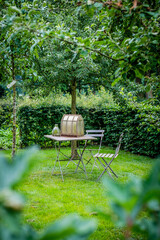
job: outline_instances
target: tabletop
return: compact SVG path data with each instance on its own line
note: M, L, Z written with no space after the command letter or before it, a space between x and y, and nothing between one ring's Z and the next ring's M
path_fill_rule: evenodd
M44 135L44 137L57 141L73 141L77 140L75 141L86 140L96 140L96 138L88 135L86 135L79 137L73 137L67 136L69 137L63 136L58 136L48 135Z

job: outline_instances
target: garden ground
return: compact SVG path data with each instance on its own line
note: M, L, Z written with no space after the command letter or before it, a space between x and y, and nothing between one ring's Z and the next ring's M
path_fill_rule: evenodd
M95 181L99 175L99 170L95 168L93 173L88 175L88 179L86 179L83 172L79 172L76 174L69 174L70 171L75 169L75 165L71 162L67 169L68 174L64 176L64 182L62 182L60 175L52 176L51 173L54 163L54 159L56 158L56 151L52 149L45 150L40 150L36 157L34 158L32 171L17 188L18 191L26 196L26 205L23 214L25 223L28 223L33 226L36 230L40 231L48 224L66 215L76 213L85 218L95 219L97 222L97 230L90 236L90 240L123 239L123 231L119 228L114 226L111 220L106 219L104 215L99 213L97 209L100 209L104 212L111 213L110 202L110 198L106 191L104 191L103 184L103 178L98 182ZM112 166L113 170L117 173L119 177L117 181L122 182L126 182L131 178L138 178L136 177L144 178L150 171L154 160L148 157L135 155L120 150L119 156L113 161ZM102 148L102 152L115 152L112 148ZM145 239L145 237L135 234L134 239ZM62 149L66 152L65 153L70 154L70 147ZM87 164L87 173L91 170L92 166ZM9 155L11 151L5 151L5 154ZM66 162L62 162L62 165L66 166ZM85 157L88 157L87 153Z

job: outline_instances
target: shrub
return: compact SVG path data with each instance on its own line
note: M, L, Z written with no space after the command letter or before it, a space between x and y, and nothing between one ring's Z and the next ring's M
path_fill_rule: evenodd
M12 111L12 106L8 103L2 103L0 106L0 126L1 128L3 124L4 127L9 125L11 123Z
M4 97L6 94L6 88L2 85L0 83L0 98Z
M132 239L134 231L140 232L145 234L145 239L152 240L160 240L160 233L159 229L160 223L160 197L159 199L160 191L160 157L156 162L149 176L145 179L132 178L128 182L124 184L112 181L110 178L105 178L104 183L106 194L110 196L111 200L110 201L111 208L113 213L111 218L110 214L110 213L105 215L105 211L101 213L106 216L108 220L112 219L114 223L119 227L123 227L124 231L125 239ZM146 217L143 215L144 209Z
M3 128L1 129L0 130L0 149L6 149L4 150L12 148L12 129L10 128ZM16 136L16 144L18 148L20 145L20 140L19 129L17 129L16 132L17 133Z

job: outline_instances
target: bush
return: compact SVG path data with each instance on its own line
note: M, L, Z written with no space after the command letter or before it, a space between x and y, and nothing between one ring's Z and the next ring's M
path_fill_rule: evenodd
M68 93L64 93L60 92L58 93L51 93L47 96L44 97L39 95L35 97L31 97L27 96L18 99L18 105L19 107L28 106L36 107L47 106L59 105L63 106L70 107L71 103L71 95ZM96 106L101 108L105 106L114 106L116 105L114 102L112 94L108 92L107 93L103 87L100 90L95 93L94 93L90 90L88 90L88 94L84 93L79 94L77 93L76 99L77 103L77 107L89 108L93 108ZM6 101L3 101L3 105L5 102Z
M4 103L3 105L3 102L0 106L0 128L1 128L3 124L4 127L9 125L11 123L12 111L13 108L12 107L9 103Z
M4 150L12 148L12 129L10 128L5 128L7 129L3 128L5 129L0 129L0 149L6 149ZM18 148L20 145L20 140L19 129L17 129L16 132L17 133L16 136L16 144Z
M160 233L159 229L160 223L160 197L159 199L160 193L160 157L155 163L152 170L149 175L146 179L133 178L125 184L113 181L109 178L105 178L103 182L107 196L110 196L110 206L113 213L111 218L110 212L108 214L101 210L102 214L106 216L108 220L112 219L113 223L119 227L123 227L125 239L133 239L133 233L137 232L141 232L145 235L145 239L152 240L160 240ZM145 210L145 218L143 214Z
M2 85L0 83L0 98L4 97L6 94L6 88Z

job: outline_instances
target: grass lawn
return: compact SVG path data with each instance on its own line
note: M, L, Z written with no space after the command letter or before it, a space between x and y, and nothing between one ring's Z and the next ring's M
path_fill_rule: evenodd
M53 148L48 150L40 150L35 159L33 165L34 165L31 173L17 188L17 190L26 196L26 205L23 214L25 223L32 225L36 230L40 231L51 222L68 214L76 213L85 218L95 219L97 222L97 230L90 236L90 240L123 239L123 231L114 226L113 223L106 219L98 213L96 212L95 208L100 207L105 211L111 213L110 206L109 207L110 198L104 190L102 179L98 182L95 181L98 177L100 173L96 167L93 173L88 175L88 179L86 179L84 172L80 171L75 174L69 174L70 171L74 171L76 167L73 163L70 163L67 169L68 174L64 175L64 182L62 182L61 175L53 176L51 174L56 156L56 152ZM144 178L149 172L154 161L148 157L140 156L121 151L120 151L119 156L113 161L112 166L113 170L117 173L119 177L117 181L122 182L128 181L130 177L139 177ZM107 151L115 153L113 149L104 147L106 148L102 148L102 152L107 153ZM63 148L65 153L70 154L70 148ZM92 165L87 164L87 172L91 171ZM145 239L135 234L134 239ZM66 165L66 162L61 162L62 167ZM10 151L5 151L6 155L10 154ZM56 171L58 171L58 163L57 167Z

